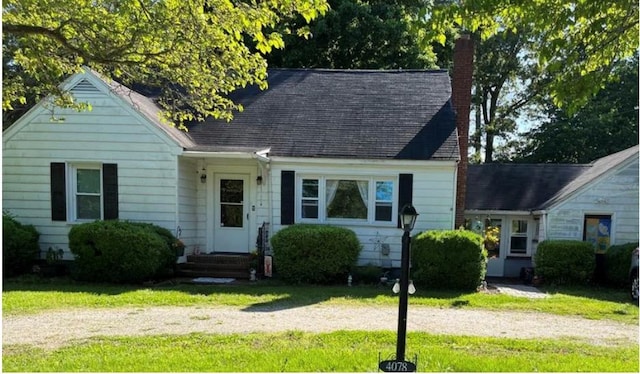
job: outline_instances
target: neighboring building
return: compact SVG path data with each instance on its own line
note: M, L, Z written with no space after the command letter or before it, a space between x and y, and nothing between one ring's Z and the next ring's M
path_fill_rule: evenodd
M46 100L38 104L3 133L3 209L16 216L20 222L37 226L43 253L51 246L65 249L65 259L73 258L68 249L68 232L72 225L97 219L116 219L151 222L172 230L187 245L186 254L219 252L248 253L256 247L259 226L269 222L271 234L292 223L336 224L354 230L364 247L358 262L399 267L401 238L396 215L404 203L412 202L419 214L415 231L455 228L456 200L464 202L464 196L456 197L456 180L464 180L464 173L458 174L460 151L456 121L466 135L469 115L456 117L456 113L468 113L473 49L470 39L464 39L457 50L458 72L465 84L452 89L447 71L270 70L266 92L250 88L235 93L232 98L245 107L231 123L212 121L190 125L187 134L160 122L159 109L152 100L117 84L105 81L91 70L72 76L61 85L80 101L90 103L93 110L80 112L51 107Z
M531 267L538 243L546 239L567 240L583 240L592 242L599 252L611 245L638 241L639 225L639 164L638 145L628 149L594 161L590 164L497 164L469 165L465 214L472 230L481 231L488 225L501 227L499 248L491 253L487 271L488 276L518 277L522 267Z

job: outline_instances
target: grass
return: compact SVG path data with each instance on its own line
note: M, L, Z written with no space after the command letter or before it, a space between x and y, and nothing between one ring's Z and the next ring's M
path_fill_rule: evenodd
M396 332L342 331L320 334L290 331L278 333L227 334L152 335L141 337L99 337L53 350L21 345L3 345L2 370L8 372L79 372L154 372L277 372L367 372L378 371L377 362L395 356ZM27 278L4 281L2 299L3 317L61 309L166 306L235 306L248 309L270 306L284 308L314 304L333 305L380 305L397 306L398 298L386 287L364 286L345 287L287 286L271 281L239 285L202 285L170 284L151 287L85 284L63 279L37 279ZM640 370L638 345L596 346L569 340L534 340L438 335L410 332L407 337L407 360L417 356L418 371L523 372L543 371L550 372L636 372ZM629 328L638 328L638 305L629 302L626 292L603 288L545 288L550 297L542 299L529 299L499 294L420 290L409 298L410 304L443 308L477 308L495 310L535 311L597 319L613 320L629 324Z
M182 336L159 336L93 339L88 342L52 351L46 351L30 347L10 347L3 352L3 371L35 372L39 371L62 372L158 372L370 372L377 371L377 362L395 355L395 332L340 331L326 334L314 334L295 332L264 334L222 335L193 334ZM569 371L606 372L638 372L638 347L598 347L566 341L544 340L526 340L446 336L435 336L423 333L409 333L407 339L407 359L413 361L416 356L419 371L443 372L447 371L484 372L565 372Z
M324 287L320 286L287 286L271 281L240 285L190 285L184 284L149 287L85 284L63 279L33 280L23 279L4 282L2 298L3 316L42 312L48 310L79 307L84 308L97 308L159 306L233 306L249 308L262 306L287 307L316 304L333 305L397 305L397 296L393 295L388 287L360 286L349 287L343 286ZM579 316L590 319L605 319L638 325L638 305L631 302L624 291L605 288L572 288L554 289L545 289L551 296L543 299L530 299L500 294L474 293L464 293L449 291L420 290L410 297L410 305L417 305L444 308L457 307L495 310L532 311L571 316Z

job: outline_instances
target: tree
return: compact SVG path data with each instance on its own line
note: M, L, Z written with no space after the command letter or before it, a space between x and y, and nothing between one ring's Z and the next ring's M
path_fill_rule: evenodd
M418 36L411 31L408 15L416 12L420 3L415 0L328 0L331 8L324 16L312 21L309 26L310 36L308 41L294 35L285 36L285 48L274 52L268 57L269 65L274 67L305 68L376 69L419 68L434 67L435 56L430 48L424 49L419 46ZM304 19L299 17L290 23L296 27L304 23Z
M524 29L529 30L534 36L530 50L539 67L541 73L549 77L549 94L555 104L573 113L585 104L609 79L612 67L615 62L634 55L639 43L639 8L636 0L589 1L583 0L517 0L506 2L502 0L469 1L457 0L444 0L427 7L413 20L416 24L429 31L428 38L442 42L446 41L446 31L453 28L477 33L484 39L503 31L519 32Z
M525 144L518 149L514 158L516 162L541 163L549 162L562 163L588 163L594 160L638 144L638 105L639 101L638 88L638 55L633 58L619 62L614 67L612 73L612 81L574 115L548 101L546 114L550 119L539 126L532 129L524 135Z
M517 128L516 119L524 107L543 94L545 87L545 76L539 73L534 63L527 57L530 35L523 30L518 33L507 31L500 32L485 40L477 40L474 70L474 94L473 101L475 108L475 129L471 136L471 145L475 151L471 159L474 163L483 160L488 163L493 162L494 148L494 141L498 138L507 139ZM485 151L484 157L480 154L483 147Z
M71 3L66 0L10 0L3 3L3 114L13 109L53 93L61 105L83 108L83 104L75 102L69 94L57 89L61 80L87 66L105 76L129 85L134 83L159 88L161 92L158 103L165 109L168 122L178 124L192 120L201 120L208 116L230 119L232 110L240 108L226 97L226 93L250 84L266 87L266 64L264 56L274 48L283 48L282 34L272 31L283 18L298 14L307 22L324 13L328 7L325 0L283 0L261 1L198 0L77 0Z

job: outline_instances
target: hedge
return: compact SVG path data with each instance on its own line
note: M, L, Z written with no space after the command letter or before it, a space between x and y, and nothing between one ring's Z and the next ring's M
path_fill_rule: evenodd
M639 245L638 241L634 243L628 243L620 245L615 245L608 248L604 256L605 258L605 275L607 284L614 286L627 286L629 279L629 273L631 262L631 254Z
M291 283L303 283L324 284L338 282L345 282L350 271L356 264L361 248L359 241L354 232L348 229L329 225L319 225L297 224L278 231L271 239L271 243L274 254L274 268L281 279Z
M26 225L19 222L9 214L3 211L3 235L2 239L3 277L8 277L20 275L29 272L33 263L37 258L40 252L39 241L39 233L33 225Z
M473 232L464 230L449 230L447 231L431 231L423 232L415 236L412 241L411 252L412 267L411 276L415 283L430 289L476 290L485 277L487 256L483 243L483 237Z
M593 246L588 242L568 240L547 240L539 243L535 257L535 271L537 276L541 276L545 283L560 285L569 284L583 285L589 283L593 278L595 267L595 254Z
M69 244L71 252L75 255L72 277L78 280L101 282L126 283L138 283L151 278L158 274L166 264L168 251L167 242L150 225L113 220L115 221L99 221L76 225L72 227L69 233Z

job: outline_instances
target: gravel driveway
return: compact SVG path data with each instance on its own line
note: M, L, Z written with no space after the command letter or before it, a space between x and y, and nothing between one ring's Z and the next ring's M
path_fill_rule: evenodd
M162 334L217 333L273 332L291 330L314 332L326 332L338 330L385 330L396 331L398 307L366 307L313 305L284 309L262 308L206 307L165 307L61 310L32 315L7 317L3 319L2 333L3 345L26 344L52 349L97 336L133 336ZM616 345L638 343L638 327L611 321L601 321L539 313L494 311L453 308L442 309L416 306L409 306L407 332L421 331L433 334L465 335L529 339L534 338L570 338L596 345Z

